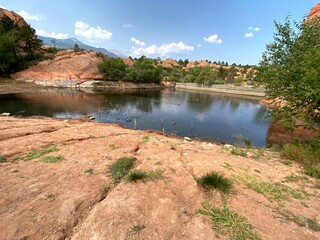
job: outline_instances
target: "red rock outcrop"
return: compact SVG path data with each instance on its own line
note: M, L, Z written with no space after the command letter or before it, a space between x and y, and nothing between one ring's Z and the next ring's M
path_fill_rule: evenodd
M7 10L2 8L0 8L0 20L3 16L7 16L8 17L16 23L14 24L16 24L20 27L27 24L23 18L24 17L22 17L16 13L12 11Z
M307 19L307 21L309 21L315 18L319 18L320 16L320 3L319 3L315 5L311 10Z
M162 66L167 68L170 67L168 68L178 66L180 65L176 62L177 61L171 58L169 58L165 60L161 63Z
M57 53L52 60L48 60L42 61L36 65L17 73L11 75L11 77L17 80L30 80L34 82L39 85L68 87L69 86L73 86L76 84L81 83L92 80L101 79L104 77L98 70L97 65L101 60L94 51L84 51L76 52L72 50L64 50Z
M133 65L134 63L132 59L130 58L121 58L123 62L127 65Z

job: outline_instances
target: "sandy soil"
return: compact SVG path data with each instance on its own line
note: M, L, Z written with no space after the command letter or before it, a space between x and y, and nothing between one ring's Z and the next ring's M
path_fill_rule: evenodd
M197 185L196 178L210 171L218 171L234 181L233 191L227 199L227 206L241 216L245 217L257 234L263 239L315 239L320 239L320 233L304 224L307 218L315 224L320 224L320 190L315 180L303 174L301 167L295 164L285 165L276 152L254 149L246 149L247 157L232 155L230 150L221 145L170 137L148 131L134 131L115 125L73 120L61 120L46 118L27 118L0 117L0 155L7 161L0 163L0 239L162 239L228 239L228 235L223 235L212 229L205 216L196 212L206 202L218 207L224 206L219 191L206 192ZM163 170L163 179L139 181L134 184L123 178L116 186L107 168L120 157L137 157L134 169L149 171ZM273 200L249 188L241 179L253 178L270 183L281 183L293 191L301 193L304 197L298 199L293 197L280 201ZM54 163L41 162L42 157L27 160L26 153L53 145L57 148L45 156L63 156L62 161Z

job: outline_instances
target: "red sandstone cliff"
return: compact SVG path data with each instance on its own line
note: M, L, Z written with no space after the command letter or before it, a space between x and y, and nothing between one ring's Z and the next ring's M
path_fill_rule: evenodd
M23 18L24 17L22 17L16 13L12 11L7 10L2 8L0 8L0 19L5 16L9 17L12 20L20 27L27 24Z
M312 20L312 19L320 17L320 3L319 3L315 5L311 10L308 16L307 21Z
M91 51L86 51L76 52L72 50L64 50L57 53L52 60L46 60L42 61L36 65L17 73L11 75L12 78L19 80L31 80L37 82L35 83L41 85L54 86L73 86L77 83L81 83L87 81L103 78L102 74L98 71L97 64L102 60L95 52Z

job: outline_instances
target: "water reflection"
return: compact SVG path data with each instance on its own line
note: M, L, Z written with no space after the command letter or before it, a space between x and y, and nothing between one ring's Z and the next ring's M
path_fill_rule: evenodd
M250 139L254 146L264 146L269 123L266 119L267 113L267 109L263 106L259 104L257 100L244 98L234 97L209 93L165 90L161 91L157 90L139 91L135 90L129 91L109 91L90 93L75 91L68 89L57 90L51 89L33 93L23 93L0 95L1 106L0 107L0 112L9 112L14 115L20 115L25 116L38 115L62 118L64 117L75 118L85 115L93 115L100 122L113 122L121 124L129 128L146 129L153 129L175 134L181 136L185 136L194 137L237 144L243 144L244 139Z

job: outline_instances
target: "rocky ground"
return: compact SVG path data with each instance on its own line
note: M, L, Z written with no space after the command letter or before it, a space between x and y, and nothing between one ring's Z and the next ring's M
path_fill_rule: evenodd
M262 239L320 239L320 184L314 179L304 175L301 166L289 162L280 158L277 152L255 149L235 149L217 144L176 138L149 131L138 131L126 129L116 125L74 120L61 120L46 118L26 118L0 117L0 225L1 239L229 239L227 235L212 229L207 216L197 212L206 203L222 209L225 204L228 209L245 218L251 226L251 230ZM125 176L116 184L108 168L118 159L124 157L137 159L132 169L144 171L149 177L132 183ZM206 191L197 184L196 179L209 171L215 171L232 180L233 188L230 194L225 195L216 190Z

